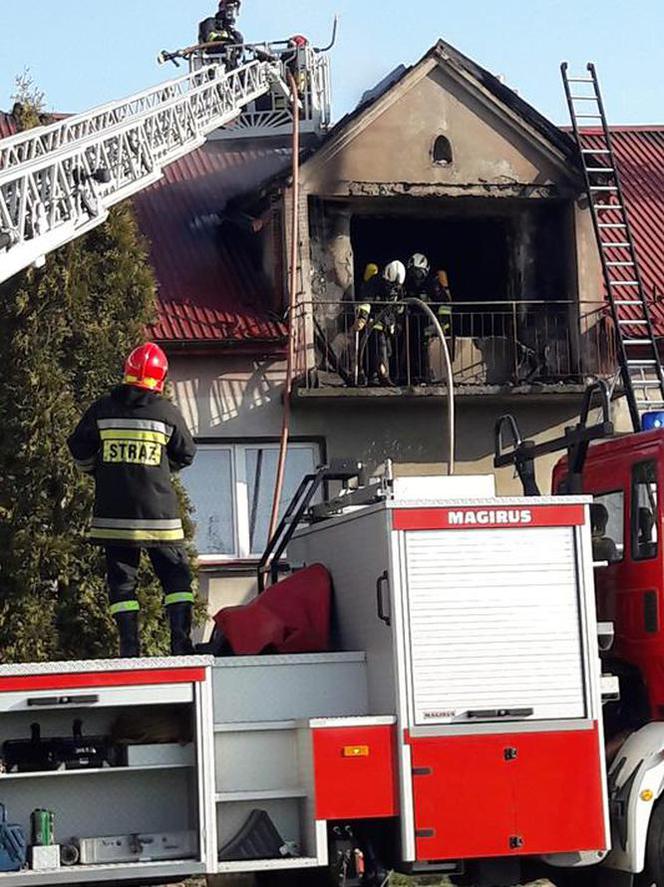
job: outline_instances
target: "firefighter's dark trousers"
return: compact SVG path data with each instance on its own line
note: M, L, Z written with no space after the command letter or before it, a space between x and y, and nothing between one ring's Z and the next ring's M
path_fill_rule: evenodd
M107 577L111 614L115 615L125 612L136 612L140 609L136 594L138 571L142 549L138 547L122 546L106 546ZM172 544L145 548L164 592L166 606L182 603L193 603L192 576L184 544Z
M392 346L392 338L389 334L382 330L375 330L371 332L367 347L369 355L369 375L371 381L389 379L390 375L390 364L393 351Z

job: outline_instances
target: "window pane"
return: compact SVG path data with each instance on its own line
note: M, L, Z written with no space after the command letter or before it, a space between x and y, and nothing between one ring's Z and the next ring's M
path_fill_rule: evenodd
M227 449L201 447L192 466L181 475L195 509L193 517L196 525L196 545L200 555L236 555L235 542L231 451Z
M591 506L592 544L593 557L595 561L606 561L613 563L622 560L624 555L624 491L618 491L594 496L594 502Z
M248 492L248 499L250 546L252 554L261 554L266 547L275 485L278 457L278 448L271 447L251 447L246 449L246 473ZM313 473L318 460L317 446L291 448L288 453L283 487L280 503L280 517L284 513L305 474Z
M652 558L656 557L658 552L658 496L657 473L655 462L647 462L634 466L633 472L632 495L632 546L633 556L636 560Z

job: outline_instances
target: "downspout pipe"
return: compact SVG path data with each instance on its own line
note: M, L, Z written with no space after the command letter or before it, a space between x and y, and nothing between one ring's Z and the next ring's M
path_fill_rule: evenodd
M279 509L284 483L286 463L290 433L290 425L295 356L295 315L297 304L297 276L299 252L299 203L300 181L299 156L300 150L300 105L298 85L293 74L289 71L288 79L292 95L293 120L292 155L292 201L291 246L289 286L287 370L283 398L283 411L279 453L268 539L273 537L279 521Z

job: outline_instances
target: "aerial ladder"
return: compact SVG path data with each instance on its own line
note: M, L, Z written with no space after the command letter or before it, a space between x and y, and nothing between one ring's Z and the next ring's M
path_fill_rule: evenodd
M38 127L0 141L0 284L27 267L43 265L46 255L105 222L111 207L159 180L165 167L201 146L209 134L233 121L256 100L276 90L287 101L289 97L285 66L281 58L259 56L230 71L219 58L191 69L189 73L132 96L62 120L50 125Z
M634 430L641 431L644 412L664 410L664 373L653 326L651 309L641 276L636 249L596 69L593 63L587 64L587 73L581 76L570 76L567 63L563 63L561 71L575 138L579 149L592 218L599 249L605 285L615 327L622 382Z

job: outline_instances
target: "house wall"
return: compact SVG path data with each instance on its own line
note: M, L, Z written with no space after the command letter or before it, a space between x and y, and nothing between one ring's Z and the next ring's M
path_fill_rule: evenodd
M591 218L580 177L561 154L508 110L501 107L479 85L464 81L432 59L424 62L370 107L346 124L338 136L322 146L301 168L298 294L302 303L353 299L353 280L348 276L355 262L350 235L350 216L359 209L366 214L373 203L378 214L406 210L412 214L455 215L454 202L459 197L459 213L472 212L481 203L483 213L509 211L503 200L510 199L510 210L520 216L522 237L514 255L519 298L533 297L536 268L542 269L542 256L536 253L528 203L542 204L552 199L565 202L569 209L567 232L558 232L553 253L563 267L560 278L569 282L558 299L579 299L582 304L603 299L601 267ZM455 158L450 165L434 164L432 158L433 143L439 133L449 137ZM283 196L286 218L291 214L291 194L287 188ZM325 211L310 202L311 197L325 200Z
M377 196L389 193L390 185L407 184L411 194L415 185L438 185L467 192L470 185L490 185L502 185L505 191L516 185L541 186L570 185L561 160L549 155L551 151L508 112L503 111L480 91L460 81L431 60L407 77L347 128L346 134L318 152L313 160L303 167L302 184L304 189L330 196L364 193ZM431 163L434 139L441 133L451 140L454 162L446 166Z
M447 471L445 411L447 403L442 399L397 400L393 398L365 400L339 397L318 402L296 403L292 416L291 434L295 437L323 438L328 458L349 456L364 461L372 470L389 457L395 461L398 474L439 474ZM280 362L252 360L246 357L188 357L174 355L171 360L171 374L176 402L182 411L193 434L199 439L239 442L251 438L278 438L281 426L284 367ZM457 406L457 474L493 474L493 431L496 418L508 411L515 415L525 437L540 441L561 434L577 417L580 397L535 399L525 396L516 402L484 397L462 399ZM201 590L208 603L209 612L247 601L255 592L254 568L228 570L221 567L201 571ZM505 469L496 474L499 495L520 495L521 489L511 470ZM552 456L538 463L538 478L543 492L549 489L551 471L557 457ZM622 431L629 427L621 414L618 419Z

